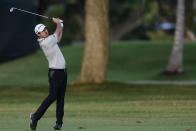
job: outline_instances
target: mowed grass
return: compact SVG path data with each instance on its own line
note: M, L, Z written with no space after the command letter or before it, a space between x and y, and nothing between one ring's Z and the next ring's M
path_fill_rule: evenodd
M64 124L63 130L74 131L82 130L89 131L192 131L196 130L196 87L185 85L181 86L159 85L131 85L113 82L108 82L110 83L69 86L66 98ZM48 82L47 78L48 66L44 54L39 50L35 53L0 65L0 131L30 131L29 126L29 113L35 111L43 99L47 96L48 90ZM165 77L159 76L166 66L173 42L116 42L111 44L110 49L110 55L107 74L107 80L125 82L131 80L195 80L196 68L195 53L196 45L193 43L185 43L184 58L184 75L173 77ZM83 50L83 45L78 46L66 46L61 48L67 62L69 84L76 79L79 73L82 60ZM38 127L38 131L51 131L55 123L55 104L53 104L44 116L39 122Z
M94 84L69 86L67 92L65 101L65 111L63 131L80 131L78 130L87 131L196 131L196 88L193 86L147 85L130 85L119 83L105 83L103 84ZM29 126L29 113L34 112L46 95L47 97L48 86L2 86L0 92L0 131L30 131ZM56 120L55 117L55 103L48 110L42 119L39 121L37 131L52 131Z
M196 58L195 60L196 52L196 43L185 43L184 48L184 74L180 76L170 77L165 77L159 76L166 66L169 58L173 42L169 42L143 41L131 41L129 42L115 42L110 44L110 55L108 65L107 76L107 80L111 81L115 81L126 82L132 80L195 80L196 68ZM0 64L0 85L46 85L48 81L47 80L48 65L44 55L40 49L35 53L6 63ZM67 62L68 73L69 79L68 77L69 83L73 82L79 74L82 60L83 50L83 45L77 46L68 46L60 47L65 57Z
M171 51L172 50L173 42L163 41L162 42L158 41L147 41L149 42L143 41L135 41L137 42L131 41L133 42L123 42L121 43L117 42L112 44L111 46L109 63L107 77L110 80L117 80L121 81L138 80L196 80L195 76L196 70L196 61L195 57L196 53L196 44L194 43L189 42L185 42L184 46L184 50L183 55L184 53L183 62L184 74L179 76L169 77L165 77L161 75L160 75L164 70L166 68Z

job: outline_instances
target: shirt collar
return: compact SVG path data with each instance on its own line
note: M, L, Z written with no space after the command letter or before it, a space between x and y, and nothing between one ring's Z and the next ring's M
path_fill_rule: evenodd
M38 38L37 40L38 42L42 42L45 38Z

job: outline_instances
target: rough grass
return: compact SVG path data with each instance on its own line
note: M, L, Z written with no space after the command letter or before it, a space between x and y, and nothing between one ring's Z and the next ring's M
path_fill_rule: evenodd
M102 84L93 84L69 86L66 97L65 108L64 125L63 130L76 131L80 130L91 131L192 131L196 130L195 121L196 123L196 89L194 86L190 86L150 85L130 85L118 83L106 83ZM0 92L0 131L29 131L29 113L34 112L48 92L48 86L2 86ZM55 123L55 104L53 104L44 116L39 122L38 127L38 131L50 131Z
M135 41L129 42L115 42L110 45L110 55L108 64L107 79L108 80L125 82L131 80L195 80L196 68L196 63L195 59L196 53L196 47L195 43L185 43L184 56L184 74L180 76L170 77L161 77L160 74L166 66L171 49L172 45L172 42L159 42L151 41L147 42ZM29 55L16 60L0 64L0 85L46 85L48 81L47 80L47 75L48 67L47 62L43 53L39 49L36 53ZM67 62L68 74L69 83L76 79L79 73L82 59L83 51L83 45L77 46L66 46L61 48Z

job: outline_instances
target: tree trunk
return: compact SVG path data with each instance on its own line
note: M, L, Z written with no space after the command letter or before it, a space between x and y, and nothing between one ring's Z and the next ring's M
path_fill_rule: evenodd
M76 79L76 83L90 83L94 82L96 83L100 83L104 81L106 77L107 64L108 60L109 44L109 28L108 11L108 7L109 1L107 0L86 0L85 7L86 12L85 31L85 46L83 60L80 74L77 80Z
M176 21L177 21L176 26L175 34L174 43L171 54L168 64L164 72L164 74L170 75L174 75L181 74L183 71L183 51L184 35L184 12L185 8L184 10L184 0L178 0L177 10Z

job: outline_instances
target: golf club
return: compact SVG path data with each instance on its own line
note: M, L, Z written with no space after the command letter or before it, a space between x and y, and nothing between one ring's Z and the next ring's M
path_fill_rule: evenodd
M27 13L38 16L48 19L52 20L52 18L42 15L28 11L14 7L10 8L10 10L11 14L14 10L16 10Z

